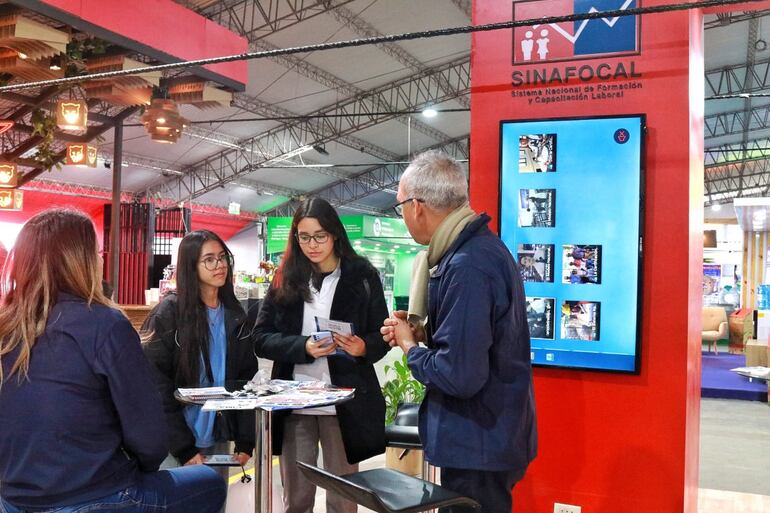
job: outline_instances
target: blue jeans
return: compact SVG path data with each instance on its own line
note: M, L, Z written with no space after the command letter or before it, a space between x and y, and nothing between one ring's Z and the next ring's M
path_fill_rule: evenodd
M217 513L221 509L226 497L226 484L216 470L203 465L195 465L173 469L139 474L139 479L134 485L111 495L78 504L44 510L44 513L102 513L109 512L132 513ZM26 513L26 510L16 508L0 498L0 513Z

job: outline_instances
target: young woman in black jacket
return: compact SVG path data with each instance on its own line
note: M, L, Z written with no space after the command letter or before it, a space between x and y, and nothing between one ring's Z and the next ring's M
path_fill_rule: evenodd
M202 464L204 455L228 449L223 444L229 440L235 442L235 457L242 466L246 464L254 448L255 422L254 413L249 411L224 412L221 416L213 412L202 412L200 406L185 406L173 397L175 389L181 387L222 386L226 380L250 380L256 372L258 365L249 330L245 326L246 315L235 297L233 287L232 254L219 236L207 230L189 232L180 243L176 273L177 292L164 298L148 318L143 327L145 334L144 351L154 368L157 384L162 397L168 423L171 453L180 465Z
M355 388L355 399L337 406L310 410L297 410L290 414L274 414L273 433L273 452L280 455L284 513L304 513L313 509L315 487L297 471L296 460L317 463L319 440L325 468L338 475L356 471L358 462L384 452L385 404L373 366L389 350L378 330L388 314L379 274L369 262L355 253L337 213L329 203L321 199L312 199L304 202L295 213L284 259L272 287L263 302L255 329L257 353L274 361L273 377L282 379L319 380L338 386ZM316 331L314 317L352 323L356 333L352 336L334 335L333 339L315 341L308 335ZM356 512L356 505L328 491L326 511L330 513Z

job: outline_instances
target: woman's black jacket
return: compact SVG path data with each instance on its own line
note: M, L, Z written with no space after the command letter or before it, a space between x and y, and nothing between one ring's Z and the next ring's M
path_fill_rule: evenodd
M383 341L379 330L388 314L379 274L367 260L359 257L353 259L342 259L340 276L333 299L330 314L330 319L353 323L356 334L366 342L366 356L353 359L339 356L328 357L331 381L334 386L355 388L354 400L335 406L348 462L352 464L384 452L385 403L373 365L390 349ZM273 378L292 379L295 364L313 363L314 359L306 353L305 344L308 337L301 335L304 305L302 300L287 305L277 304L274 290L270 289L262 304L254 330L257 355L274 361ZM287 414L275 413L273 419L273 454L281 454L284 422Z
M144 352L155 370L154 374L163 402L169 429L170 452L183 464L198 453L193 433L187 425L183 413L184 405L174 398L174 390L181 386L190 386L177 381L180 352L180 347L177 338L177 296L171 293L152 311L142 327L143 333L152 333L150 340L143 344ZM258 364L250 334L251 330L246 324L246 315L237 300L230 304L224 304L227 347L225 380L250 380L258 370ZM255 433L255 416L253 411L228 411L218 412L214 431L224 438L235 442L235 451L251 454L254 447Z

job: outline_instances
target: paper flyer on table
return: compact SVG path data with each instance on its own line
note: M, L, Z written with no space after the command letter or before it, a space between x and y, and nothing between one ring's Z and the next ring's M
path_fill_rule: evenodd
M316 316L315 319L317 331L329 331L346 336L350 336L354 334L354 328L352 323L321 318Z
M279 394L261 397L256 400L259 408L269 411L287 409L299 409L311 407L323 406L339 402L354 395L355 389L336 388L332 389L300 389L288 390Z
M754 366L752 367L741 367L730 369L731 371L736 372L742 372L746 374L750 374L753 377L764 379L770 379L770 368L761 366Z
M209 399L203 404L202 411L242 410L252 410L257 408L258 403L258 399Z
M181 397L192 399L199 399L214 398L229 397L232 395L223 387L205 387L201 388L179 388L178 392Z

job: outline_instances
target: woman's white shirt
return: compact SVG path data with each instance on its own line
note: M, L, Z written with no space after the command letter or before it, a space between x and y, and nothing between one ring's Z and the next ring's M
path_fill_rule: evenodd
M337 269L323 279L320 290L316 290L310 283L311 302L304 302L302 335L309 336L316 331L315 317L329 319L332 303L340 276L340 267L338 263ZM331 384L328 361L328 357L322 357L309 364L295 364L293 379L299 381L322 381L327 384ZM336 411L333 406L303 410L294 410L294 414L335 415Z

